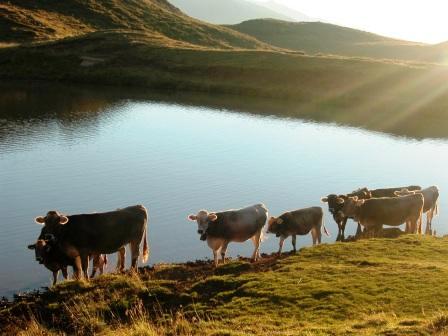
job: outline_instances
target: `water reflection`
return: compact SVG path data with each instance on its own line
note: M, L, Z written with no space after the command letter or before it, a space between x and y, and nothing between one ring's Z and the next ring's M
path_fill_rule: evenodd
M26 86L10 85L1 91L0 162L0 214L0 268L9 272L0 272L0 295L9 294L17 290L49 284L50 273L34 261L33 254L25 247L36 239L40 227L33 223L33 218L53 209L69 214L111 210L133 204L144 204L149 210L149 238L151 249L151 262L192 260L212 256L209 248L199 240L195 227L185 219L188 214L202 208L218 211L264 202L274 216L288 210L319 205L321 196L336 192L349 192L359 187L377 188L387 186L418 184L424 186L437 184L441 191L440 204L441 214L433 223L439 234L448 232L443 224L448 218L444 209L448 207L444 194L448 184L444 168L448 163L448 142L441 140L422 140L393 137L346 127L266 116L280 111L288 115L287 105L221 96L215 99L198 95L177 95L173 97L117 88L69 87L36 83ZM229 255L250 255L253 246L249 243L229 245ZM262 245L262 253L277 250L278 240L270 236ZM336 226L326 210L326 227L334 234L327 242L335 241ZM311 237L301 237L297 246L310 245ZM355 233L356 225L349 221L347 235ZM238 113L233 110L243 110L247 113Z

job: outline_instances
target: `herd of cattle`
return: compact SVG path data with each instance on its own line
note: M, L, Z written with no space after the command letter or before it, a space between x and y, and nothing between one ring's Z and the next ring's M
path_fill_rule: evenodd
M101 275L107 262L106 254L117 253L117 271L123 272L125 267L125 246L129 244L131 253L131 270L136 270L142 239L143 241L142 261L146 262L149 254L146 231L148 219L147 210L141 204L109 212L65 216L55 211L49 211L45 217L38 217L34 220L43 227L36 243L27 247L35 251L36 260L53 272L53 285L57 282L59 270L67 280L67 266L73 266L75 279L88 278L89 261L93 260L92 277L99 271ZM438 212L439 190L434 186L424 189L418 186L403 187L371 190L363 188L346 195L330 194L320 200L328 204L329 210L338 226L338 241L345 241L345 227L349 217L358 223L357 235L374 236L385 225L393 226L406 225L405 233L422 233L422 213L426 213L426 234L432 234L432 219ZM251 239L255 245L251 260L255 261L261 256L259 251L264 228L267 222L267 233L271 233L280 238L278 254L282 251L284 240L291 235L294 252L296 249L296 236L311 233L314 245L321 242L322 230L329 235L323 221L323 211L321 207L313 207L287 212L277 217L268 217L268 210L262 203L241 209L218 212L199 211L196 215L189 215L187 219L197 222L200 239L206 242L213 252L215 267L219 262L219 252L223 263L229 242L244 242Z

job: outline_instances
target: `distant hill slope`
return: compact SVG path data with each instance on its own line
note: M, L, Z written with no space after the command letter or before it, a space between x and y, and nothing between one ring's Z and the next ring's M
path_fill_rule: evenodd
M284 7L283 9L275 3L271 2L264 5L259 4L244 0L170 0L171 3L178 7L184 12L189 15L204 21L216 24L236 24L247 20L261 18L271 18L290 21L294 21L298 19L304 19L308 16L291 10L290 14L285 13Z
M447 62L448 48L445 44L434 46L412 42L393 39L354 29L320 22L303 22L297 23L268 19L258 19L243 22L229 27L245 34L250 35L260 40L278 47L303 51L309 54L318 54L316 53L364 57L441 62Z
M235 48L270 48L253 38L226 28L205 23L189 17L165 0L66 0L62 1L52 0L39 1L17 0L11 0L0 3L0 43L35 41L77 36L87 33L103 30L116 30L139 31L147 34L163 36L169 39L206 47Z

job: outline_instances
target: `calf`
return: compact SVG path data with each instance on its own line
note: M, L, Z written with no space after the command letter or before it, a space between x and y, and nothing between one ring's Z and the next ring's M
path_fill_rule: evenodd
M356 197L338 198L338 203L343 205L341 212L346 216L352 217L362 225L369 232L375 233L378 229L381 229L383 224L393 226L398 226L406 222L410 228L410 232L415 233L417 230L417 223L419 223L419 232L421 232L421 217L423 209L423 196L419 194L400 197L388 198L375 198L364 200L360 200Z
M74 260L66 256L60 249L56 243L54 237L48 238L47 240L41 239L34 244L28 245L28 249L35 250L35 256L37 261L42 264L53 273L53 286L57 283L58 274L61 269L64 279L68 279L67 266L74 266ZM107 259L106 255L92 255L89 257L93 262L91 278L95 276L97 270L99 270L100 274L103 274L105 266L107 265Z
M195 215L192 214L187 217L191 221L196 221L198 225L198 232L202 241L207 241L208 246L212 249L213 253L215 266L218 266L218 253L221 253L222 262L225 263L225 256L229 242L244 242L251 238L254 245L254 251L251 260L256 261L259 257L259 249L262 237L262 229L266 222L268 214L267 208L262 204L258 204L241 209L235 210L230 210L219 212L209 212L206 210L201 210Z
M410 190L405 188L400 191L396 191L394 195L400 196L404 196L418 193L423 195L424 201L423 212L426 213L426 218L427 220L425 234L432 235L432 220L434 216L438 214L438 205L439 191L436 186L432 186L421 190Z
M313 240L313 245L320 244L321 242L321 229L323 228L326 235L329 236L329 233L323 223L323 211L321 207L312 207L288 212L281 215L277 218L271 217L268 222L268 231L266 232L276 234L277 237L280 237L278 254L280 255L283 247L284 241L287 237L292 236L292 243L294 252L296 252L296 235L306 235L311 232Z
M338 226L338 235L335 241L345 241L345 229L347 221L350 217L345 216L340 210L342 209L342 204L338 203L337 200L340 197L358 197L358 199L367 199L371 197L371 195L367 188L361 188L349 194L345 195L341 195L331 194L326 197L321 198L321 201L328 204L329 211L332 215L334 219ZM357 233L358 236L361 232L361 228L358 222Z

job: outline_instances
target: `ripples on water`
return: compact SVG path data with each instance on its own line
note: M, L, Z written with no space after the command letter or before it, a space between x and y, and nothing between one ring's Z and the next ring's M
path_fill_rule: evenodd
M241 207L263 201L274 216L288 210L320 204L319 197L334 192L348 192L362 186L376 187L418 184L425 186L436 184L441 188L440 215L434 221L434 227L440 235L448 231L443 224L447 218L444 211L447 207L444 195L448 182L442 167L446 167L448 142L441 140L413 140L339 126L227 111L222 109L172 104L112 94L100 95L90 91L62 88L52 89L40 87L17 89L16 94L0 100L0 182L2 219L0 223L0 295L49 284L50 272L34 261L34 254L25 247L35 240L41 228L32 219L54 208L67 214L112 210L119 207L141 203L149 209L149 237L151 249L150 263L188 260L211 257L210 249L198 238L195 225L185 219L187 215L203 208L217 210ZM251 241L244 244L231 244L228 250L232 256L239 254L250 255L252 251ZM262 244L262 253L277 250L277 239L271 236ZM335 240L337 229L327 211L325 223L334 236L324 240L328 242ZM298 242L302 245L309 245L312 238L306 237Z

